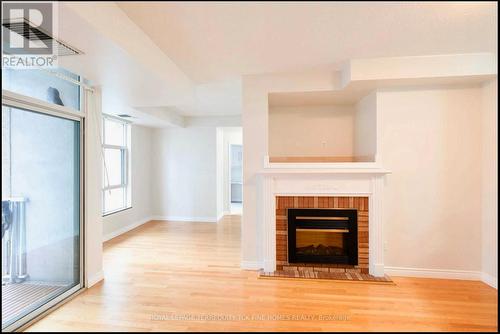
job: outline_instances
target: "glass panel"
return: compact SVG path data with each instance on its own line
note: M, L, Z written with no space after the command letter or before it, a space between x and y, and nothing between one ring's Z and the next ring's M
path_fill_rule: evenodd
M104 119L104 132L105 134L104 143L108 145L126 146L124 128L125 124L120 122L112 121L114 120Z
M80 110L80 87L76 84L58 77L43 70L37 69L27 70L19 70L4 68L2 71L2 88L13 92L35 98L58 105L62 105L76 110ZM78 81L79 77L60 68L57 72L65 76Z
M125 202L125 193L124 188L115 188L117 189L105 190L104 191L104 212L107 213L122 209L126 207Z
M25 316L59 295L80 284L80 123L76 121L9 107L2 107L2 328Z
M116 149L104 148L104 154L105 164L103 169L105 182L103 187L113 186L122 184L122 180L124 180L123 171L123 163L124 155L121 149Z
M344 244L343 232L348 231L343 229L335 230L328 230L302 229L296 229L296 254L301 255L335 256L346 255Z

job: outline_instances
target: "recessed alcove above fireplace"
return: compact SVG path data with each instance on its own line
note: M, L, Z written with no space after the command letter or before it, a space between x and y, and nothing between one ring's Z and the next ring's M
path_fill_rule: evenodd
M377 143L376 94L368 94L363 97L349 96L337 91L302 92L268 93L268 154L270 163L319 163L376 162Z

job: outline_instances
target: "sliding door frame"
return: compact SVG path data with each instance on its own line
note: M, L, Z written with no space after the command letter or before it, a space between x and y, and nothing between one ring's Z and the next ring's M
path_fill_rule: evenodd
M25 328L29 326L39 319L55 309L86 288L85 273L85 269L86 265L85 260L85 242L86 244L85 234L86 226L85 213L85 112L77 111L71 109L67 107L56 105L40 100L8 91L9 90L2 90L2 106L21 109L47 115L75 121L79 123L79 217L80 221L79 232L79 262L80 260L79 284L50 300L35 310L2 329L2 331L15 331ZM84 96L82 93L83 87L80 87L80 101ZM80 103L81 107L84 104Z

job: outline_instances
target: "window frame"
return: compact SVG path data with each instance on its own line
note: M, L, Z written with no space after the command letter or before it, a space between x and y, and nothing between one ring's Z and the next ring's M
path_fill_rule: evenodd
M131 124L128 122L110 115L103 114L102 119L102 138L101 147L102 151L103 171L102 175L103 179L101 192L102 196L102 215L103 217L132 208L131 193L131 161L130 157L131 137ZM121 180L120 184L109 184L109 178L105 160L105 153L106 149L119 150L121 154ZM106 121L116 122L121 124L123 128L123 145L106 144ZM105 202L105 192L116 189L123 189L123 206L117 209L106 211Z

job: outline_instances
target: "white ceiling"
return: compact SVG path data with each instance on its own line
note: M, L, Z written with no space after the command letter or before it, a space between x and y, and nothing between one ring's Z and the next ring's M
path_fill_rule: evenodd
M83 51L83 55L63 57L59 60L61 66L87 78L95 85L101 87L103 112L109 114L130 114L134 123L155 127L171 126L182 123L178 116L206 116L236 115L241 113L241 81L237 80L193 85L186 75L189 85L186 90L185 80L171 69L159 66L158 62L169 63L169 58L152 43L148 46L144 39L149 39L140 29L136 27L121 10L112 3L64 3L59 6L58 38ZM130 41L134 26L136 30L131 48L140 49L144 53L133 52L119 39L123 36ZM96 11L107 17L101 19L97 18ZM158 63L154 63L155 52L159 52L156 59ZM127 20L119 21L120 14ZM119 15L109 20L112 14Z
M340 90L318 91L288 92L273 92L268 94L268 102L270 107L318 106L341 105L354 105L371 92L376 89L394 88L407 89L410 87L413 89L430 89L434 87L465 87L478 86L485 81L491 80L492 76L488 75L475 75L477 76L459 77L423 78L401 79L377 80L364 80L351 84L344 89Z
M257 3L143 2L120 2L119 6L190 78L199 83L215 81L234 80L245 74L265 73L337 66L348 59L361 58L480 52L497 52L497 3L435 2L387 3L327 3L323 2L311 3Z
M100 87L102 99L102 111L107 114L115 115L122 114L129 114L134 116L133 121L138 124L158 127L171 125L170 123L135 108L141 106L167 106L172 104L176 97L170 91L176 92L175 88L171 83L167 82L146 67L122 48L93 27L82 17L70 7L65 4L59 7L59 38L84 52L84 55L60 57L59 65L90 80L93 85Z
M194 117L213 117L237 115L241 113L241 75L287 71L315 70L320 73L333 73L342 61L352 58L366 58L379 56L466 52L496 52L496 4L414 4L332 3L270 3L120 3L118 7L114 2L84 3L65 3L60 7L59 38L84 51L85 55L61 58L61 65L87 78L102 88L103 111L110 114L128 113L135 116L135 123L151 126L170 126L187 120ZM372 84L351 87L343 92L313 92L305 94L278 94L269 97L272 105L320 103L353 103L369 89L374 89Z

